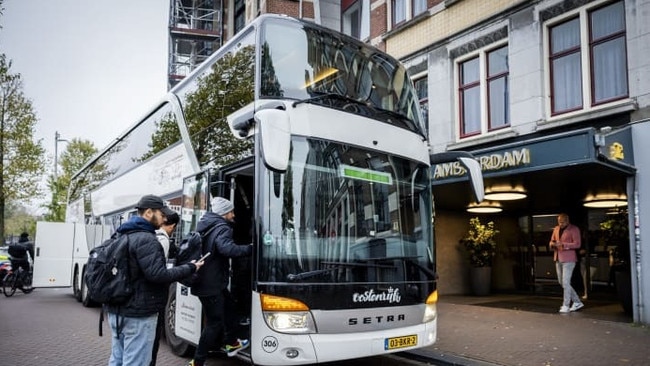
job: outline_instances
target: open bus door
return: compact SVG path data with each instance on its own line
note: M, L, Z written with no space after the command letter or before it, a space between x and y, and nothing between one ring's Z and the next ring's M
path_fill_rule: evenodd
M190 288L176 282L171 285L165 313L165 333L167 341L173 353L180 356L186 356L193 352L193 345L198 344L202 327L202 307L198 297L191 295ZM209 197L209 180L207 172L200 173L183 179L183 186L181 206L181 215L180 219L181 235L179 239L187 235L190 231L195 230L199 220L207 210Z
M198 222L208 209L209 201L211 197L219 196L231 199L240 215L239 226L234 229L234 237L250 243L249 233L252 223L253 171L253 159L247 159L221 170L212 170L204 172L185 178L183 182L183 193L181 205L181 238L196 228ZM174 354L184 357L193 352L194 346L198 344L202 329L202 306L197 296L192 296L189 288L179 283L173 283L170 288L165 314L165 332L168 344ZM246 286L235 284L235 292L245 288L250 299L250 276L241 276L249 280ZM249 317L250 311L249 306L243 305L244 310Z
M71 223L51 222L37 222L34 247L35 251L33 281L33 287L71 287L73 257L75 230L75 224Z

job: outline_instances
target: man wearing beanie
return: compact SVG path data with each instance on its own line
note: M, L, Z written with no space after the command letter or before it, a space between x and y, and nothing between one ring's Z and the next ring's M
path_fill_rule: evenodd
M194 357L188 366L203 366L210 350L210 346L216 344L225 344L224 349L229 357L233 357L239 351L248 347L249 343L248 339L239 339L241 331L236 315L235 302L232 295L228 289L229 275L229 258L248 256L252 253L252 245L238 245L233 240L233 229L231 225L234 221L235 216L233 202L221 197L216 197L211 199L211 212L206 212L200 220L197 226L197 232L204 233L213 228L204 239L204 253L210 252L211 254L205 261L198 283L191 288L192 294L199 297L202 305L205 323Z

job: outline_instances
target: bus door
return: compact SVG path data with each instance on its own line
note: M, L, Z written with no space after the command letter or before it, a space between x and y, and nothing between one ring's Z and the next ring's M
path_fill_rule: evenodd
M220 196L228 199L234 204L235 214L235 222L233 226L233 239L236 244L247 245L254 242L253 238L254 226L254 166L252 160L244 160L242 164L226 167L221 171L211 174L210 192L212 197ZM252 288L252 257L247 257L231 258L231 267L230 290L236 302L237 314L231 314L236 317L242 325L248 325L250 321Z
M203 215L207 211L209 199L208 184L208 175L204 172L183 179L183 187L181 205L181 212L180 223L182 238L191 231L195 230L198 222ZM177 282L176 291L176 298L174 311L175 315L175 323L174 334L178 337L197 345L201 334L202 307L198 297L191 295L189 288Z

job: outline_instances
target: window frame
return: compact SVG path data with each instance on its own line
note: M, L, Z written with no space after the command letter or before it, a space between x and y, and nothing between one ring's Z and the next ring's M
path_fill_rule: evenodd
M489 76L489 55L494 52L506 47L508 56L510 51L508 40L502 40L463 56L455 60L454 65L455 75L454 79L455 87L456 123L458 134L458 140L463 140L471 137L482 136L498 131L511 128L510 107L510 72L509 61L507 64L507 70ZM502 125L496 126L492 126L491 109L492 107L490 103L491 98L489 86L491 82L502 78L506 78L506 110L504 111L507 122ZM478 130L467 131L464 114L465 106L465 91L478 88L479 116L480 118ZM474 60L478 60L478 79L473 81L464 83L462 74L463 66Z
M428 74L425 72L419 73L412 76L411 79L414 85L416 92L418 92L418 99L420 111L422 115L422 119L424 123L427 134L429 133L429 107ZM422 81L425 85L426 95L421 98L419 91L418 84Z
M545 88L546 110L551 119L555 117L564 117L575 114L579 114L601 109L628 99L630 94L627 37L627 26L625 8L625 2L621 0L614 1L604 0L591 3L544 22L543 29L543 43L545 59L544 67L548 75L545 79ZM552 55L551 40L552 30L575 19L579 21L579 37L580 43L576 51L580 56L580 79L581 105L561 110L556 109L554 77L555 70L553 65L553 61L570 53L567 49ZM622 40L624 41L622 50L624 61L623 66L625 78L625 92L616 96L596 101L596 85L598 81L595 69L594 48L612 41ZM595 40L592 39L592 14L597 11L617 3L623 4L624 29L617 31Z
M390 29L398 27L419 15L426 12L429 8L429 4L427 0L390 0L389 4L390 8L389 15L388 13L389 20L388 24L392 27ZM397 2L404 3L404 18L396 21L395 15L396 15L395 11ZM424 7L422 11L415 13L414 12L416 2L423 2Z
M357 0L348 7L348 8L343 11L341 19L342 23L342 27L341 29L343 33L348 35L357 39L361 39L362 30L362 26L363 16L362 17L363 0ZM358 34L352 34L352 21L353 17L357 19L357 30ZM353 15L356 11L356 17ZM349 30L345 28L349 28Z

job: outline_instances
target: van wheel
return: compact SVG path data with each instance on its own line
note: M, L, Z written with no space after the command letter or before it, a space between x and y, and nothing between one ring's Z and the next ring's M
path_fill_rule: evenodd
M188 342L180 338L175 335L175 319L176 297L176 282L170 284L167 304L166 304L164 320L165 324L164 329L166 340L171 349L172 353L178 356L183 357L189 356L194 353L195 347Z

